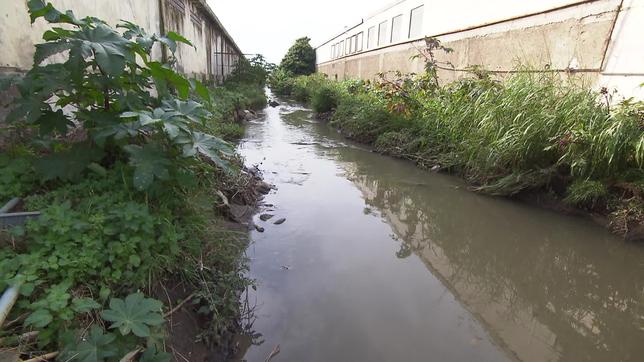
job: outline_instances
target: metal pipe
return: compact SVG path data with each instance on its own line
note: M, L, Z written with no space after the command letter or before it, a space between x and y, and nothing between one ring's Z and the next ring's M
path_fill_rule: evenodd
M16 197L12 199L3 206L0 210L0 214L7 213L12 209L19 203L21 199Z
M17 284L5 290L5 291L0 299L0 328L3 325L6 318L9 314L18 297L21 283L17 283Z

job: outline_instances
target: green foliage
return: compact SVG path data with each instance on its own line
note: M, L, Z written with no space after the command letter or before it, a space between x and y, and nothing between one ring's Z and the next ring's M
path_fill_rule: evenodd
M148 34L141 28L129 22L122 22L116 26L123 31L118 32L99 19L92 17L76 19L72 12L61 13L48 3L32 0L29 5L32 22L43 16L50 24L69 24L66 28L54 27L43 34L45 42L36 46L34 66L17 86L22 96L8 118L15 122L20 121L39 129L41 136L59 143L57 136L64 136L73 125L72 119L78 120L91 140L82 144L64 144L46 151L51 153L37 161L35 169L46 179L77 180L91 163L107 166L114 163L114 156L131 156L130 164L136 169L134 182L139 190L147 190L157 178L164 181L169 163L179 167L185 163L177 158L204 155L220 166L227 165L221 160L228 155L226 143L220 140L209 142L211 149L203 150L204 143L190 144L194 140L203 140L204 123L211 116L200 103L188 99L191 91L210 103L209 91L197 80L188 80L176 72L170 65L151 60L150 54L155 43L165 47L173 54L179 43L193 45L179 34L170 32L164 36ZM65 60L61 63L40 64L54 54ZM137 149L147 150L145 162L140 161L141 152L130 152ZM145 165L154 154L155 166ZM198 149L204 152L177 152ZM155 87L157 95L149 92ZM70 111L62 112L63 106Z
M592 208L599 202L605 199L608 195L608 189L602 182L589 180L577 180L571 184L568 189L568 193L565 199L566 202L574 206Z
M229 76L226 81L227 84L250 84L261 87L265 86L268 75L276 68L275 64L267 62L262 55L257 55L250 59L242 58L237 62L233 71Z
M33 173L31 163L29 159L25 157L11 157L6 154L1 154L0 159L0 207L10 200L11 198L24 196L36 183L36 179Z
M472 68L471 76L446 85L439 85L438 70L450 66L436 61L434 51L452 51L430 40L422 55L428 64L427 72L419 75L394 73L381 74L375 81L332 82L319 75L294 77L284 72L274 72L269 83L273 90L308 103L319 113L336 107L331 123L350 138L375 145L378 151L409 159L424 167L438 167L465 176L479 191L496 195L512 196L524 192L544 191L556 194L574 206L593 209L606 208L605 213L617 213L620 220L625 220L617 230L626 230L642 221L637 218L642 193L637 185L644 185L644 131L644 103L628 99L614 105L604 103L601 95L579 85L575 77L564 80L557 74L518 68L516 73L501 82L479 68ZM636 208L609 200L633 198Z
M173 32L160 36L148 34L137 25L123 21L114 30L101 20L91 17L77 19L72 12L60 12L47 2L32 0L28 4L33 22L40 18L58 26L44 33L44 43L37 46L34 68L18 84L21 95L11 115L11 127L25 129L27 134L37 135L30 144L12 144L0 158L0 199L21 196L25 198L25 209L42 211L41 217L3 233L0 255L0 289L19 284L21 296L11 312L12 319L25 314L24 324L13 324L5 333L15 336L34 329L38 331L37 344L24 347L41 351L62 347L60 359L88 361L115 361L138 354L140 361L170 361L170 356L162 351L163 328L160 302L137 294L119 298L137 290L149 290L157 280L178 279L200 290L204 323L213 321L212 329L204 333L218 333L234 325L239 312L238 290L248 285L243 254L245 244L235 237L223 237L212 229L212 194L219 190L232 193L243 183L232 170L240 164L231 146L217 136L230 133L240 134L240 126L234 122L237 111L266 105L257 74L246 74L241 69L235 73L240 78L210 92L199 82L185 78L174 70L172 56L179 43L192 46L188 40ZM169 65L151 60L150 53L156 43L172 53ZM218 272L196 276L183 275L198 269L196 259ZM101 326L106 322L121 333L106 333ZM41 64L54 55L61 63ZM109 309L100 311L112 295ZM207 205L197 211L195 204Z
M293 45L289 49L280 64L280 68L287 72L296 76L299 75L308 75L315 72L316 60L316 55L315 51L310 44L310 38L306 37L302 37L297 39Z
M101 362L118 356L118 349L115 344L116 336L111 333L105 333L98 325L92 325L89 333L82 339L76 343L67 344L61 354L61 358L64 360L71 360L71 359L83 362Z
M271 89L275 94L280 95L290 95L293 91L293 84L295 79L293 76L293 74L281 68L276 68L270 75L268 79L268 84Z
M119 332L124 336L129 334L130 332L139 337L150 337L150 328L161 324L165 321L160 313L162 307L162 303L154 299L146 298L140 292L126 296L125 300L114 298L110 301L110 308L101 312L101 317L107 321L112 322L110 328L114 329L118 328Z
M335 87L328 83L324 83L313 92L311 99L311 106L315 112L321 113L328 112L336 108L338 104L338 92Z

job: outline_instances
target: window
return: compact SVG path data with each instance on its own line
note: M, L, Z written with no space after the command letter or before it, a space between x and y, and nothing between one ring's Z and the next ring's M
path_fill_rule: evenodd
M375 47L376 45L377 36L376 35L376 30L375 26L373 26L368 29L367 40L367 48L370 49Z
M378 46L384 45L386 43L387 37L387 33L386 35L388 21L383 21L385 22L380 23L378 29Z
M355 53L356 38L357 37L353 36L351 37L350 38L350 52L351 54Z
M403 30L402 26L403 18L402 13L401 15L395 16L392 20L392 24L391 37L390 39L392 43L398 41L402 39Z
M343 56L344 54L344 41L340 41L339 45L340 49L340 53L339 56Z
M345 42L345 54L347 54L347 55L351 53L351 38L347 38Z
M424 7L422 5L411 10L410 18L409 33L409 38L414 38L422 36L422 28Z
M356 35L356 50L357 52L361 52L363 49L363 32L361 32Z
M335 58L335 45L331 45L331 59Z

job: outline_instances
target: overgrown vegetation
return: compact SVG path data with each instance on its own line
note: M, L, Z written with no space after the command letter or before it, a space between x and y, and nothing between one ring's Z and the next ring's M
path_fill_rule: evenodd
M505 196L542 192L555 195L571 206L610 215L612 228L625 236L642 224L644 185L644 102L628 99L611 106L607 89L598 94L580 84L573 74L565 80L556 73L538 72L521 69L506 79L500 80L480 69L473 68L470 77L444 85L438 83L438 69L449 66L437 62L434 51L452 51L433 39L428 39L426 48L419 56L426 60L426 72L420 75L393 73L381 74L375 81L353 81L333 82L318 74L295 78L274 73L269 83L275 92L309 102L319 113L335 108L331 123L349 137L371 144L380 152L412 160L423 167L438 168L464 176L478 191Z
M212 212L222 196L245 191L239 186L247 183L231 145L224 140L240 136L239 114L245 110L263 107L266 101L262 90L268 70L261 58L241 63L231 78L222 86L211 89L174 71L171 60L166 65L150 57L154 44L174 53L179 43L192 46L186 38L171 32L163 36L148 34L134 23L122 22L114 29L95 17L77 19L71 11L61 12L41 0L28 1L32 23L42 18L55 26L43 35L44 43L37 45L33 67L17 85L21 95L9 117L10 130L18 135L12 143L3 145L0 161L0 203L16 196L24 197L24 210L40 210L42 215L23 226L0 232L0 289L17 286L21 294L0 334L0 347L29 359L52 351L60 360L101 361L135 360L158 361L171 359L165 351L166 330L163 315L173 313L155 298L164 284L179 281L196 291L190 295L190 306L204 317L206 329L200 335L211 344L226 344L221 335L236 329L241 305L237 294L252 282L245 277L244 236L225 230Z
M288 50L281 62L279 68L295 76L302 75L308 75L315 72L316 60L316 55L315 51L310 44L310 38L306 37L302 37L297 39L293 45Z

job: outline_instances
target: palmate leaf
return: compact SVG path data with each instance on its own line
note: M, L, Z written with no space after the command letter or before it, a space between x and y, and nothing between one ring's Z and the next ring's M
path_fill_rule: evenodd
M160 312L163 305L160 301L149 298L145 298L142 293L135 293L127 296L124 300L117 298L110 299L110 308L101 312L101 317L107 321L112 322L110 328L114 329L118 328L121 334L125 336L131 333L139 337L150 337L150 326L157 326L163 323L164 320Z
M123 73L126 64L126 60L133 60L134 56L129 46L130 42L108 26L104 24L100 23L94 27L85 27L74 36L82 42L78 45L85 49L90 48L94 55L97 63L101 70L109 75L117 76Z
M59 110L55 112L50 111L46 111L40 116L36 122L40 127L40 135L47 135L52 133L55 131L62 135L67 133L68 126L74 125L64 114L62 110Z
M167 35L158 37L159 41L164 44L170 49L172 53L176 52L177 42L183 43L191 46L194 48L195 46L187 39L179 34L175 32L170 31L165 34Z
M71 49L74 45L73 43L65 41L57 41L55 42L49 42L35 45L36 49L34 56L34 66L38 65L47 58L51 56Z
M201 121L210 116L210 113L204 108L202 104L191 100L185 101L177 99L170 100L165 100L162 102L164 110L173 112L173 116L179 116L184 117L195 123L201 123Z
M182 145L184 157L193 157L199 154L204 155L218 166L227 171L230 171L230 165L228 161L224 160L221 156L231 156L233 153L231 146L220 138L199 132L194 132L188 137L180 137L176 139L177 143Z
M111 333L105 333L98 325L92 325L90 332L86 337L79 342L73 342L65 346L58 360L70 361L89 362L103 362L105 359L117 356L118 349L115 343L113 343L117 337Z
M67 11L66 13L62 13L53 7L52 3L46 3L42 0L29 0L27 3L30 15L31 23L33 24L37 18L44 17L49 23L64 23L76 25L81 25L84 23L76 19L72 11Z
M172 165L171 161L165 157L164 152L154 144L147 144L142 147L137 145L128 145L123 148L130 154L130 165L134 167L133 185L139 190L147 190L155 178L163 180L169 177L168 167Z

